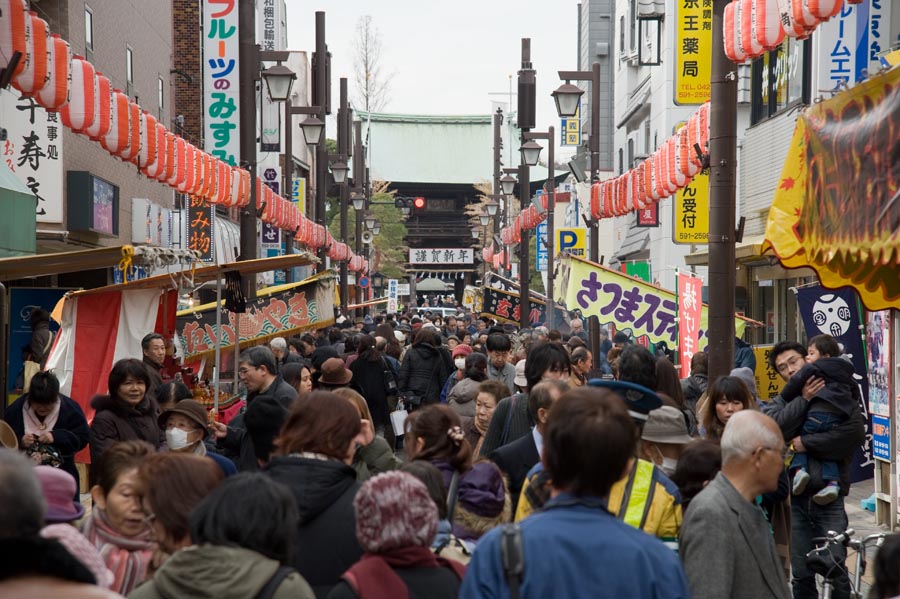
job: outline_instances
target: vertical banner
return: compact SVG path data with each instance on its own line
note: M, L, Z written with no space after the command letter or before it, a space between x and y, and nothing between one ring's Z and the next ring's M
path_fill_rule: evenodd
M854 290L847 288L832 291L817 285L798 289L796 293L799 311L808 339L820 334L828 334L834 337L841 345L845 354L851 359L855 372L855 377L860 386L862 401L859 405L867 425L866 443L858 450L851 464L850 478L853 483L872 477L874 462L872 452L872 425L866 400L869 396L869 391L863 340L860 332L861 320L858 308L857 294Z
M763 401L770 401L780 394L785 382L778 373L769 363L769 358L774 344L753 346L753 350L756 360L756 368L754 374L758 397Z
M581 125L581 117L580 112L581 104L580 100L574 116L570 118L561 118L560 133L561 134L560 145L565 146L578 146L582 144Z
M0 90L0 117L7 132L7 138L0 143L5 163L16 176L34 195L36 203L36 219L38 223L63 223L63 158L62 127L55 112L48 112L29 97L20 97L18 92L13 90Z
M712 44L712 2L708 0L675 0L676 10L676 54L674 80L674 102L679 105L697 105L705 103L710 98L710 87Z
M203 38L204 134L207 149L211 154L233 166L237 165L240 154L240 139L239 118L240 112L238 6L235 1L213 0L202 0L203 20Z
M872 415L873 453L876 459L891 462L890 416L891 388L891 350L890 327L891 314L889 310L867 313L866 340L868 364L869 398L869 410Z
M686 186L675 193L673 204L673 218L672 241L676 244L708 244L709 222L709 172L700 172Z
M398 279L388 279L388 293L387 312L391 314L398 312Z
M547 224L545 220L536 226L534 235L536 250L536 270L546 272L548 265L547 232Z
M200 197L188 196L189 204L187 209L186 228L187 249L198 251L201 256L201 260L205 262L213 262L215 258L214 237L214 208Z
M702 280L687 273L678 272L677 277L678 309L678 348L680 361L681 379L690 376L690 367L692 356L697 351L699 343L699 326L701 314L702 292Z
M280 103L273 102L270 98L264 82L260 107L260 145L259 149L261 153L272 152L277 153L281 152L281 139L280 120L281 116ZM282 49L279 44L278 31L281 25L276 0L260 0L256 1L257 9L257 41L262 51L273 51ZM265 63L267 67L271 63Z

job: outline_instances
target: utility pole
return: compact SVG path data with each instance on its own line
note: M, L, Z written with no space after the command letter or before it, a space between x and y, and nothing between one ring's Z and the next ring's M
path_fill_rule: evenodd
M526 141L525 134L535 126L536 75L531 62L531 38L521 38L521 68L518 72L518 123L522 133L522 144ZM530 327L530 298L529 279L530 275L529 258L528 231L522 230L519 247L520 261L520 327L524 329ZM524 160L520 160L519 172L520 210L525 210L530 204L531 199L530 186L530 169Z
M316 50L313 58L314 74L314 84L313 88L315 103L319 108L318 118L324 123L330 110L328 89L330 85L328 78L328 64L329 60L325 40L325 12L318 10L315 14L316 20ZM324 227L328 227L325 221L326 211L325 204L327 187L328 165L327 150L324 135L316 147L315 158L316 183L315 188L315 222ZM321 272L326 268L326 250L323 246L318 251L319 263L316 271ZM240 0L245 3L251 0Z
M365 196L365 160L362 142L361 127L361 121L355 121L353 124L354 136L353 185L355 189L355 193L361 193ZM362 256L363 247L361 239L362 233L362 211L354 211L355 220L355 228L354 232L355 236L354 249L356 254ZM357 303L361 303L361 296L358 285L356 295L357 299Z
M724 9L729 0L713 0L710 129L709 139L710 171L709 190L710 194L709 269L709 380L728 374L733 366L735 329L734 322L735 294L735 213L737 76L735 65L725 56L723 42Z
M493 146L493 185L492 190L494 200L502 199L505 205L509 200L503 196L500 182L502 169L502 134L501 129L503 122L503 112L499 107L493 117L493 137L494 141ZM498 207L497 215L493 219L493 235L499 234L500 228L500 216L501 212Z
M242 92L240 96L240 164L250 173L250 196L248 205L240 212L240 260L252 260L258 257L257 211L258 205L256 182L257 171L256 134L256 83L259 71L259 49L256 44L255 7L253 0L239 0L238 8L239 30L239 81ZM256 298L256 274L248 274L244 283L244 294L247 299Z
M342 155L344 160L348 159L351 148L350 138L351 126L351 111L349 107L347 83L347 78L341 77L339 81L338 141L338 153ZM339 185L340 193L340 241L344 243L348 242L348 221L349 181ZM340 265L340 303L342 316L348 316L348 265L346 260L341 260Z

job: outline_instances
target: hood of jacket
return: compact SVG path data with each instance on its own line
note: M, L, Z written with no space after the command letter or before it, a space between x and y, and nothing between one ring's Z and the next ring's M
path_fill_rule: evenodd
M340 497L352 487L358 486L355 469L337 460L324 460L294 456L278 456L272 458L265 469L273 479L289 487L296 499L300 515L300 523L304 524L313 520L329 507L336 503Z
M411 346L410 350L418 354L422 358L426 359L438 356L438 349L434 346L429 343L421 342L422 343L415 344Z
M814 369L819 371L831 380L841 383L855 385L856 383L854 377L855 370L851 361L842 357L829 357L821 358L813 363Z
M146 396L138 405L133 407L122 401L109 395L97 395L91 401L91 406L96 412L107 411L111 411L123 417L131 413L136 413L140 415L145 415L150 414L153 410L153 402Z
M178 599L186 597L197 599L217 599L223 597L255 597L279 568L279 563L251 550L238 547L212 545L191 546L172 555L155 574L152 580L159 595L167 599Z

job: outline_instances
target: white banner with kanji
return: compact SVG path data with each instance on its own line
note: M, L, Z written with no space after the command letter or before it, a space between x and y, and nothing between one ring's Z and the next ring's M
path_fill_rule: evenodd
M680 376L684 378L690 376L690 365L692 357L698 350L702 301L702 280L685 273L679 272L677 276L678 316L678 348L680 360Z

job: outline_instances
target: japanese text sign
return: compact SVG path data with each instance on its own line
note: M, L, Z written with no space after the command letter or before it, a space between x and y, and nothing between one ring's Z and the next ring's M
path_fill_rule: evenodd
M663 341L672 346L677 342L677 296L672 292L574 256L567 256L560 259L559 295L557 299L566 305L569 310L580 310L585 317L597 316L601 325L612 324L619 330L630 330L636 338L645 334L653 345ZM698 343L694 351L703 350L708 342L707 335L708 307L702 303L698 327ZM736 334L741 337L749 320L735 316Z
M784 381L778 373L769 363L769 358L774 345L760 345L753 347L753 351L756 358L756 368L754 374L757 394L760 399L764 401L769 401L775 398L779 394L784 385Z
M394 313L398 311L398 279L388 279L388 298L387 309L388 313Z
M556 233L555 248L558 253L565 253L583 257L587 256L587 231L585 227L562 227L555 230Z
M202 0L204 30L203 35L204 131L206 147L212 155L234 166L238 163L240 140L239 118L240 110L238 10L237 0Z
M707 172L700 172L687 185L676 192L673 203L673 217L672 240L675 244L708 244L709 222L709 176Z
M536 248L536 269L539 271L546 271L548 262L547 235L547 222L543 221L536 226L535 229L534 241Z
M2 90L0 94L0 116L7 131L7 140L0 142L6 164L19 180L34 194L36 203L36 219L38 223L63 223L63 158L62 127L56 112L48 112L37 104L32 98L19 96L18 91Z
M185 219L186 229L187 249L199 251L203 262L211 262L215 259L214 242L214 208L200 197L189 196L188 202L187 215Z
M292 179L291 201L301 214L306 214L306 178L298 178L296 177Z
M561 136L560 145L565 146L576 146L581 145L582 141L581 130L581 119L580 112L581 104L579 99L579 104L573 117L561 119L560 132Z
M712 8L713 0L676 0L676 47L674 100L676 104L683 105L703 104L710 98L710 87L712 44Z
M520 312L521 311L520 295L487 287L483 289L481 314L488 316L502 322L517 324L521 322ZM545 305L532 299L529 303L530 312L528 321L533 325L546 322Z
M654 202L636 212L636 226L644 228L653 228L659 226L658 204Z
M474 250L471 248L409 248L409 263L412 265L425 264L458 265L468 265L474 263Z
M698 350L702 297L702 280L689 274L679 272L677 276L678 306L678 347L680 362L681 378L689 377L690 373L691 358Z

